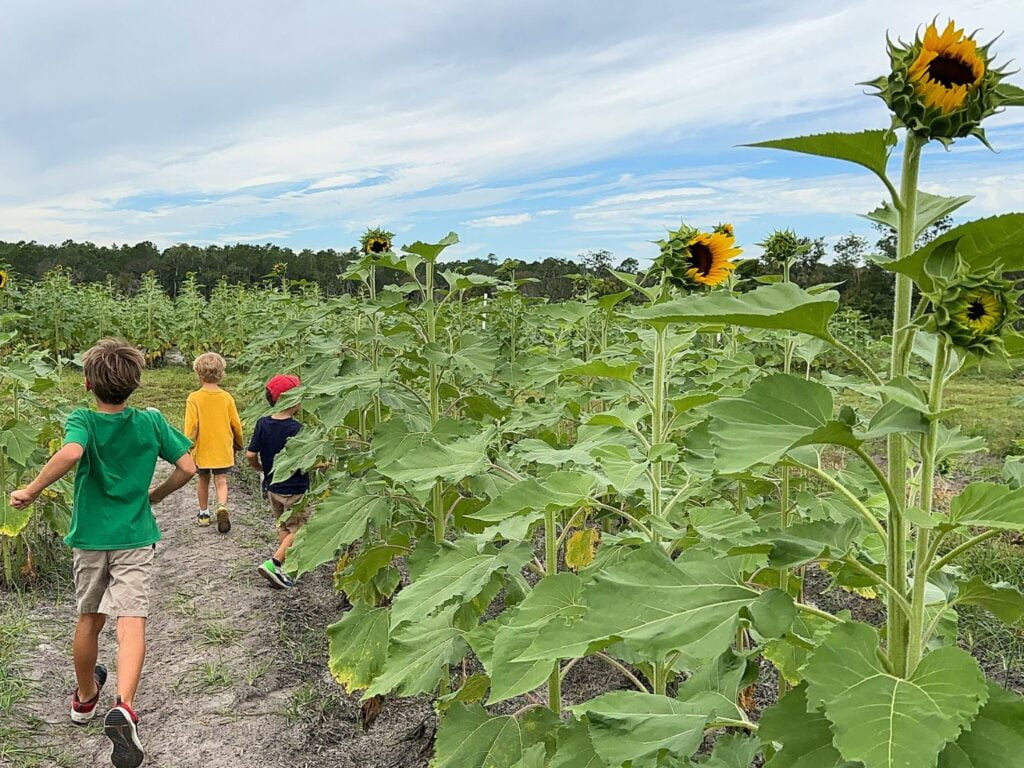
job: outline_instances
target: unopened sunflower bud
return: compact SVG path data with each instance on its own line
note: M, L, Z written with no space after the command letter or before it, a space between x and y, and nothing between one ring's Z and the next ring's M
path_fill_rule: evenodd
M998 275L960 275L955 278L936 282L936 292L929 296L934 308L931 319L927 326L957 348L983 356L993 354L1001 348L1003 333L1011 328L1017 314L1017 299L1020 294L1011 281L1004 280Z

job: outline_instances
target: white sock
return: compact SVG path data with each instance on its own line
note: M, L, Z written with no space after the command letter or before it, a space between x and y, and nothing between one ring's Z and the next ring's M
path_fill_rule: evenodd
M208 507L207 509L200 509L199 512L200 515L208 515L209 513Z

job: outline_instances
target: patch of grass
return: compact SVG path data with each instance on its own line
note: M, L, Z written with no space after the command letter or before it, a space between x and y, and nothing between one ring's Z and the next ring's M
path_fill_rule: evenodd
M170 597L170 610L174 613L184 618L193 618L197 616L198 612L198 608L195 602L195 596L184 592L178 592Z
M273 668L273 659L261 661L252 660L247 667L244 674L246 684L251 687L260 679L266 676L269 671Z
M203 628L200 644L206 646L218 646L235 645L245 633L241 630L219 622L209 622Z
M229 666L222 660L204 662L184 675L173 688L177 692L210 694L229 689L234 683L234 674Z
M0 606L0 765L16 768L33 768L44 765L66 765L64 756L54 754L52 748L41 743L42 728L45 724L26 710L34 689L32 683L24 678L20 672L28 643L34 639L35 631L22 605L12 597L6 595Z
M325 720L331 712L337 710L342 704L341 697L333 693L325 694L308 681L292 693L285 711L287 719L292 722L312 722Z
M950 423L961 424L964 434L984 436L992 456L1001 458L1017 450L1015 443L1024 437L1024 409L1009 404L1012 398L1024 393L1024 382L1012 375L978 374L955 379L950 383L945 400L948 407L963 408L950 419Z

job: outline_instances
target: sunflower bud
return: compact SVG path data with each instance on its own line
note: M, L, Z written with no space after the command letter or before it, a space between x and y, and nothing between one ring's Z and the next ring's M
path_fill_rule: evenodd
M810 248L810 243L800 237L791 229L773 231L763 242L759 243L764 252L764 258L769 262L781 265L792 262L795 258L808 252Z
M981 124L983 120L1000 109L1004 104L1011 105L1017 102L1017 97L1008 90L1000 90L1000 84L1007 74L1004 68L993 69L990 51L991 43L980 47L972 35L967 35L950 20L941 34L934 22L926 28L923 39L918 35L912 44L888 42L888 50L893 72L867 84L879 89L877 94L891 109L896 127L902 126L926 139L935 139L948 146L954 139L974 135L987 144Z
M363 254L378 254L390 252L392 248L393 233L386 231L381 228L373 228L366 231L361 238L360 243Z
M1020 292L1016 290L1013 282L1001 279L1000 275L965 274L961 273L954 278L936 281L935 292L928 296L935 310L925 326L958 348L982 356L996 353L1001 347L1004 330L1010 330L1017 315L1017 300Z
M669 232L667 238L656 242L662 252L654 263L654 268L662 270L670 283L678 287L690 287L696 284L711 286L722 284L737 266L731 259L742 253L741 249L734 247L735 239L732 233L732 225L722 223L710 234L683 225L677 230Z

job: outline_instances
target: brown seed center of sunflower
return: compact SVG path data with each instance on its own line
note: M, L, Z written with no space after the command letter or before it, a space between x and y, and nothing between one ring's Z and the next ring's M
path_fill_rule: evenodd
M987 311L983 303L979 300L972 300L968 306L967 311L967 318L972 321L980 320L988 315Z
M386 246L385 242L381 240L375 240L371 242L370 247L371 252L376 253L380 253L384 251Z
M690 262L700 275L705 276L709 275L714 263L713 251L705 243L695 243L690 246Z
M958 58L946 56L937 56L928 66L928 72L931 78L947 88L972 84L975 79L972 69Z

